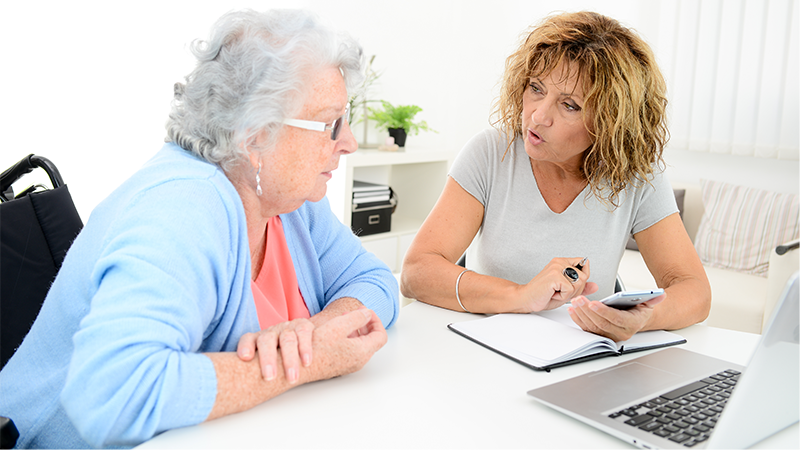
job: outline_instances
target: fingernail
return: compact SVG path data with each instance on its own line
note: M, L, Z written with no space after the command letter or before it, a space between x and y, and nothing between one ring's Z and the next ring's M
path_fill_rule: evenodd
M250 357L251 353L250 353L249 349L242 349L240 352L241 357L246 358Z
M297 373L296 369L292 368L289 368L287 372L287 377L290 384L294 384L297 380Z
M275 370L273 366L272 365L269 365L265 366L264 371L265 372L267 381L271 381L275 379Z
M598 311L600 307L599 306L598 302L592 302L590 303L589 304L589 308L593 310L594 311Z
M305 354L302 356L303 364L306 368L307 367L311 364L311 356L307 354Z

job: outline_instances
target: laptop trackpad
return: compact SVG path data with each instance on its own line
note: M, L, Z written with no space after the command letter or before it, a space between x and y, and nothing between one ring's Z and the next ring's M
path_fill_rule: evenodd
M606 370L587 374L587 382L583 384L586 389L586 398L597 398L596 408L600 409L611 408L623 403L638 399L647 393L667 387L679 380L679 376L673 373L637 362L631 362L627 364L612 367Z

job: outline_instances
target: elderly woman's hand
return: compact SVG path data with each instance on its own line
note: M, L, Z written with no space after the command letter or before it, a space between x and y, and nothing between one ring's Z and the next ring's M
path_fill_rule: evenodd
M315 351L315 357L314 362L304 373L303 381L313 381L326 379L351 373L359 370L367 363L374 353L387 343L387 334L380 320L374 311L366 308L360 308L329 320L314 330L313 337L313 344Z
M610 307L598 301L590 301L583 296L573 299L569 312L572 320L584 330L607 337L617 342L624 341L630 338L647 324L653 312L654 306L666 299L666 293L654 299L626 310L622 310Z
M280 350L284 372L287 380L293 385L298 379L301 362L304 368L310 366L312 361L312 335L315 328L314 323L307 319L296 319L291 321L278 324L256 333L248 333L242 336L238 344L237 355L244 361L248 361L253 358L257 349L259 356L259 361L263 376L266 380L270 381L276 378L277 354L279 348Z

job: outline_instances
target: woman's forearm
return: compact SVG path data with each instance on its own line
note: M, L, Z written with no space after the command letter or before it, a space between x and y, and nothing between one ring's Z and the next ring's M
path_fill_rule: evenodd
M709 314L711 303L711 288L706 278L688 277L683 279L675 281L664 289L667 294L666 300L657 305L654 309L653 314L643 330L655 330L664 329L671 330L683 328L705 320Z
M268 381L261 375L258 358L243 362L234 352L224 353L206 353L213 363L217 376L217 394L215 404L206 420L211 420L227 415L247 410L288 390L292 387L308 382L301 377L299 381L293 385L288 382L283 370L278 370L275 379ZM278 355L278 367L281 367L280 355Z
M380 320L374 312L365 308L359 310L340 314L314 329L312 341L314 356L310 366L300 366L296 383L290 383L283 371L277 371L275 378L269 381L262 375L258 355L247 361L242 360L236 353L206 353L213 363L217 379L217 392L214 405L206 420L209 420L249 409L294 387L310 382L347 374L359 370L386 342L387 336ZM283 366L280 352L277 356L276 367Z
M465 269L446 260L440 256L427 255L407 259L404 263L401 281L401 291L404 296L437 306L458 311L464 311L456 298L456 280ZM461 275L458 285L458 296L465 310L474 313L489 313L508 312L519 285L510 281L469 271Z

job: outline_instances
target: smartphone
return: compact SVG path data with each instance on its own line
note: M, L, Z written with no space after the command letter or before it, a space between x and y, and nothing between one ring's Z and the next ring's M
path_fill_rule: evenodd
M638 304L655 298L664 294L664 289L653 289L655 290L631 291L618 292L601 300L601 302L609 306L619 309L628 309Z

